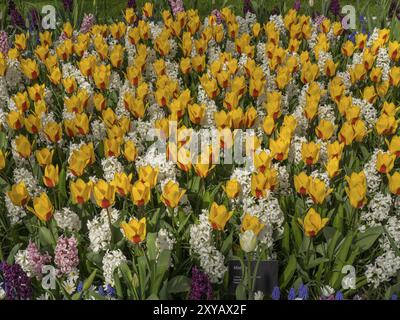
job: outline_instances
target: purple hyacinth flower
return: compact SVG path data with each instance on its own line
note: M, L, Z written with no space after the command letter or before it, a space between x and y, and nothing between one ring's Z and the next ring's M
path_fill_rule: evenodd
M136 9L136 0L128 0L127 4L127 8L131 8Z
M214 297L213 296L212 286L208 276L205 272L203 272L195 267L193 267L192 270L192 275L191 288L189 298L191 300L210 300Z
M254 13L254 10L252 5L251 0L244 0L243 5L243 11L245 16L248 12L253 13Z
M4 282L4 288L7 300L28 300L32 298L32 291L31 282L29 278L26 273L22 270L21 266L17 264L10 265L4 262L0 264L0 271L2 274Z
M307 285L305 285L301 284L299 288L298 295L300 296L298 297L304 300L307 300L309 295L308 293L308 289Z
M71 12L73 8L73 0L63 0L63 5L65 10L69 12Z
M342 292L340 291L338 291L335 296L335 300L344 300L344 297Z
M280 288L277 286L276 285L273 289L272 294L271 296L272 300L280 300Z
M301 0L295 0L293 8L297 11L299 11L301 7Z
M288 299L289 300L295 300L296 298L296 293L294 288L293 287L289 290Z
M11 22L14 27L18 27L24 29L25 29L25 22L21 14L15 5L14 1L10 0L8 4L9 13L11 20Z
M330 11L335 17L340 15L341 10L340 1L338 0L331 0L329 8Z

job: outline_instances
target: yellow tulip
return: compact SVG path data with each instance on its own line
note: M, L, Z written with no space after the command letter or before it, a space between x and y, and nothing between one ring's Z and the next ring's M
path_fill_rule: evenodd
M14 130L18 130L22 128L24 124L24 120L21 112L13 110L12 110L8 113L7 118L7 123L10 128Z
M389 42L388 48L388 52L390 59L396 62L399 60L400 56L400 43L397 41L392 41L394 42Z
M400 67L392 67L389 73L389 81L392 86L399 86L400 82Z
M222 186L222 187L226 194L229 199L233 199L237 197L238 196L241 189L239 182L235 179L231 179L226 182L225 186Z
M110 138L107 138L103 140L104 148L104 153L106 157L118 157L120 154L120 143L117 139L113 138L109 139Z
M91 187L89 183L86 183L81 179L80 178L75 181L71 181L70 185L70 189L71 199L74 204L84 204L89 199L91 190Z
M137 149L133 141L129 140L127 141L126 141L124 145L124 149L123 153L127 161L132 162L136 159L137 155Z
M124 232L125 237L130 241L136 244L140 244L139 243L144 241L146 237L146 218L142 218L139 222L137 219L133 218L128 223L124 222L121 225L122 228Z
M123 61L124 57L124 47L123 47L119 44L117 45L115 45L111 51L110 56L110 60L113 67L118 68L120 67Z
M317 163L319 158L320 146L319 144L313 142L305 143L303 142L301 150L302 158L304 162L308 165L312 165Z
M44 222L49 221L53 214L54 210L54 208L48 196L44 191L43 193L41 193L39 197L34 197L33 200L33 210L32 208L28 208L31 212L37 216L40 220Z
M209 163L196 163L193 165L197 175L202 178L206 178L209 174L211 170L216 166Z
M315 237L325 226L329 220L329 218L321 218L320 214L317 212L312 208L310 208L305 217L303 221L301 219L297 219L302 226L307 237Z
M332 135L335 129L335 126L330 121L323 119L319 121L319 123L315 130L317 137L322 140L325 141L331 138Z
M328 174L328 176L331 180L333 178L339 173L340 169L339 159L337 158L333 158L329 159L326 165L326 170Z
M327 147L328 158L336 158L341 159L344 147L344 143L340 143L337 141L328 144Z
M133 203L137 206L143 206L147 204L150 200L151 196L151 188L149 183L147 182L143 182L139 180L134 183L131 190L131 199Z
M131 190L131 184L132 174L128 175L124 172L120 173L116 172L118 173L115 173L114 178L111 184L115 186L116 190L117 193L124 197L128 195Z
M61 83L62 75L61 71L58 67L54 67L50 72L48 76L49 80L53 83L51 84L57 85Z
M272 155L275 160L282 161L287 159L289 151L290 143L289 139L284 138L280 137L278 139L274 140L275 139L270 139L269 144L270 150Z
M0 170L4 169L6 165L6 157L3 152L4 151L0 150Z
M394 194L399 196L400 194L400 173L398 172L396 172L392 175L387 174L388 180L388 185L390 192Z
M299 174L294 176L294 185L297 193L304 195L307 194L309 189L310 183L312 179L304 172L300 172Z
M244 117L244 121L245 125L247 128L251 128L254 124L258 117L258 115L256 110L253 106L249 106L251 107L248 107L245 113Z
M22 33L20 34L16 34L15 37L14 43L16 48L21 51L24 51L26 49L26 45L29 34L26 34Z
M201 104L202 105L196 104L189 104L188 109L189 116L190 120L193 124L200 124L205 115L205 111L206 111L205 105Z
M24 182L22 181L20 182L12 185L10 190L8 192L7 190L7 195L11 201L15 206L23 207L26 205L30 198L28 191Z
M93 195L97 205L102 208L107 208L113 205L115 201L115 186L112 184L101 179L96 182L93 188Z
M39 69L38 65L35 60L29 59L21 59L21 69L24 74L27 78L31 80L35 80L39 75Z
M47 164L45 168L43 177L43 181L46 187L51 188L55 187L58 183L59 181L59 170L58 165L55 166L51 164Z
M62 137L62 131L61 124L59 124L53 121L49 121L44 128L44 132L49 140L54 143L57 143Z
M102 64L103 65L95 66L93 74L94 81L97 88L101 90L105 90L108 88L110 81L111 74L111 70L110 65L106 66Z
M367 190L367 185L365 173L362 171L358 173L353 172L350 176L345 177L348 185L345 189L350 201L350 204L355 208L360 208L364 206L367 200L366 196Z
M248 213L246 213L243 218L241 225L241 230L240 228L241 233L243 233L249 230L253 231L255 235L258 235L265 225L255 216L253 216Z
M376 169L379 173L383 173L386 174L390 173L394 166L394 163L396 159L396 155L395 154L379 152L377 155L376 164Z
M333 189L328 189L324 181L320 180L317 178L311 180L309 185L308 192L308 193L312 199L315 204L322 204L326 198L333 190Z
M142 12L143 10L143 15L147 17L148 18L152 17L153 13L153 4L149 2L146 2L143 7Z
M226 224L232 216L233 215L233 211L228 211L224 205L218 205L217 203L213 202L210 209L208 218L211 225L214 230L216 230L223 231L225 227Z
M148 165L146 166L139 167L138 172L139 180L143 182L143 183L147 182L151 188L155 187L157 183L157 181L159 170L158 168L153 168L152 166Z
M28 94L26 91L22 93L20 92L18 92L13 98L13 100L19 111L24 112L30 107L30 103L29 101ZM29 87L28 90L30 89L30 92L34 93L36 91L33 87ZM44 84L43 86L43 93L41 89L40 92L41 95L38 97L40 98L43 96L44 92ZM34 100L34 99L36 96L37 95L33 94L33 98L31 95L31 99Z
M375 126L376 130L379 135L390 135L395 133L397 129L398 125L398 122L394 116L389 116L385 114L381 114L377 121L376 120Z
M386 145L387 143L389 152L395 155L396 155L397 158L400 158L400 136L393 136L390 142L386 140Z
M31 143L29 141L24 135L18 135L15 140L16 150L18 154L22 157L26 159L31 155L32 149Z
M161 200L167 207L174 208L178 206L179 202L182 197L186 192L187 191L183 189L179 189L179 184L171 180L164 185L162 194L160 198Z

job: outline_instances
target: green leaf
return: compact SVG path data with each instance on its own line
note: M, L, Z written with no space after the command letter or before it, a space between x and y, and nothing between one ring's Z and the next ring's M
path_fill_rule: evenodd
M353 233L349 233L346 237L341 244L340 247L339 251L336 257L335 262L333 269L334 270L332 274L329 282L330 286L331 286L336 289L338 287L340 278L342 274L341 275L341 271L346 262L351 245L352 247L354 237Z
M187 276L182 275L178 275L168 281L168 287L167 289L169 294L186 292L190 291L191 281Z
M159 256L156 267L155 278L152 282L151 285L151 293L156 294L157 294L160 288L163 279L165 275L169 268L170 264L171 251L169 250L162 250Z
M148 233L147 236L146 240L147 248L147 254L149 258L149 260L154 261L156 260L158 251L156 247L156 243L157 233Z
M113 275L114 281L116 292L117 297L120 299L122 299L124 296L121 283L120 280L118 272L118 268L116 268Z
M159 300L159 298L157 294L152 294L145 300Z
M235 292L237 301L238 300L247 300L246 289L246 288L242 282L240 282L236 288Z
M282 275L280 280L281 286L280 285L281 289L282 289L286 288L293 276L297 268L297 263L296 256L293 254L289 256L288 263Z
M22 245L22 243L19 243L15 245L14 246L11 250L9 254L6 262L8 263L6 264L12 264L14 263L14 259L15 255Z
M221 248L221 253L222 251L223 255L227 255L232 246L233 238L233 232L231 232L227 238L224 241Z
M86 280L84 281L83 286L83 291L88 291L91 286L95 278L97 270L94 270Z
M56 242L51 232L48 228L44 227L40 227L39 232L39 239L40 243L44 246L55 248Z
M336 214L332 224L335 229L341 232L343 232L343 227L344 213L344 209L342 205L339 205L339 207Z
M66 172L65 167L63 167L60 174L59 183L58 187L60 195L65 199L67 199L68 198L66 184Z
M322 263L330 261L328 258L320 257L321 258L317 258L311 261L310 262L307 266L307 269L311 269L314 268Z
M333 256L335 252L336 246L341 236L341 234L337 229L333 236L328 242L327 256L331 261L333 258Z
M100 254L93 252L88 252L86 256L88 260L94 264L98 267L101 268L102 266L102 258Z
M291 223L291 227L297 250L299 249L302 243L302 240L303 236L302 231L299 226L298 223L294 217L293 216Z
M284 230L282 244L282 250L287 254L289 254L290 250L290 227L288 223L286 222L284 226Z
M361 252L365 251L372 247L372 246L379 237L383 234L384 230L381 226L375 226L377 227L372 227L366 230L365 232L359 233L358 234L355 240L355 244L360 248Z

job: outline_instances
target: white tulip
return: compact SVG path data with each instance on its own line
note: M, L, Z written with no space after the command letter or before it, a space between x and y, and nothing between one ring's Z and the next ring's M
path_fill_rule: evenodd
M240 243L242 250L246 252L246 253L253 252L255 249L257 245L257 236L252 230L248 230L246 231L240 235Z

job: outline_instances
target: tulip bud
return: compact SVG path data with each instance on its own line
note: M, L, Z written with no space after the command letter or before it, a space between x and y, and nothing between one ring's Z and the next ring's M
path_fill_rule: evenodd
M257 245L257 237L255 233L251 230L248 230L246 231L240 235L240 245L243 251L247 253L253 252L255 249Z

